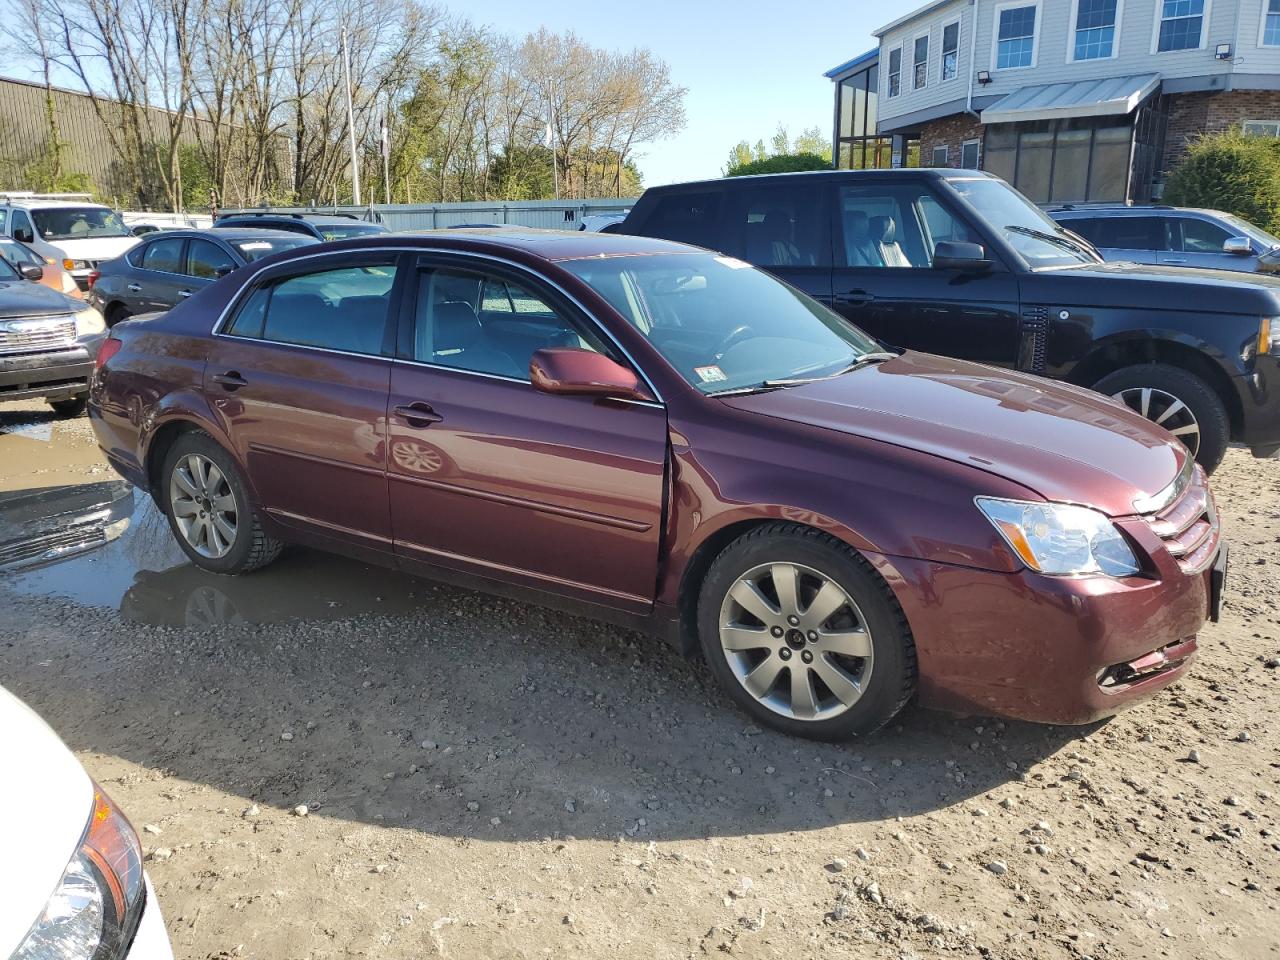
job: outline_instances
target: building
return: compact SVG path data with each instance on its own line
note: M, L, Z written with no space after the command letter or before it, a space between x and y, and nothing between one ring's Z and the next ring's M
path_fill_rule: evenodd
M1280 0L935 0L877 30L878 48L826 74L836 81L835 163L843 167L859 166L856 146L890 139L896 163L985 169L1006 178L1035 202L1146 201L1160 197L1166 175L1196 135L1239 125L1251 133L1280 136ZM856 133L857 86L859 74L875 91L873 132Z

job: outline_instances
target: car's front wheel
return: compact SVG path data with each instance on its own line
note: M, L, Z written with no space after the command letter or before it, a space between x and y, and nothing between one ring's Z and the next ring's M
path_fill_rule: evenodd
M215 573L232 574L246 573L266 565L278 557L283 544L265 533L234 459L206 433L195 431L180 435L167 454L162 471L159 493L172 530L181 548L197 566Z
M1111 396L1143 416L1166 429L1184 444L1207 473L1212 473L1224 458L1230 437L1230 422L1223 402L1204 380L1192 373L1169 364L1153 363L1126 367L1109 374L1093 386L1094 390Z
M908 700L915 689L916 663L914 644L906 620L887 585L859 554L843 542L813 529L779 523L758 527L730 544L715 560L701 587L698 610L699 639L711 668L730 695L757 720L791 734L826 740L841 740L873 732L890 720Z

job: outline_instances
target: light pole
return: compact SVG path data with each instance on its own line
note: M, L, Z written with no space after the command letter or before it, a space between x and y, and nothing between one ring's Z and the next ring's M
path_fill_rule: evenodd
M361 206L361 196L359 176L359 171L350 74L350 62L346 27L341 31L341 38L349 138L351 155L351 172L353 191L353 202L355 206Z

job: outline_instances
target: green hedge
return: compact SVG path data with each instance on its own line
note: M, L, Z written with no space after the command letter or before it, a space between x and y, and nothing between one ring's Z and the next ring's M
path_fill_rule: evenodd
M1280 232L1280 139L1244 135L1238 128L1226 132L1204 135L1192 143L1186 156L1171 173L1164 194L1164 202L1175 205L1211 208L1233 213L1273 233Z
M831 161L817 154L809 152L777 155L762 159L736 165L726 170L726 177L761 174L782 173L831 169Z

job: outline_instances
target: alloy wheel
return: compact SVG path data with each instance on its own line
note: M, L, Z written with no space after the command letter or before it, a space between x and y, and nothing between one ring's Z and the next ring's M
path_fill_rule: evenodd
M1115 393L1113 397L1144 417L1161 426L1180 440L1194 456L1198 453L1200 442L1200 425L1193 412L1181 399L1161 389L1150 387L1130 387Z
M191 548L204 558L217 559L226 555L235 543L239 513L234 494L226 477L215 462L202 455L193 453L182 458L175 464L171 477L169 494L170 508L177 527Z
M810 567L792 563L770 563L753 567L732 584L723 601L719 618L719 638L728 665L741 686L762 705L783 717L800 720L825 720L847 711L860 699L870 679L874 659L871 636L864 616L846 590L828 576Z

